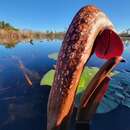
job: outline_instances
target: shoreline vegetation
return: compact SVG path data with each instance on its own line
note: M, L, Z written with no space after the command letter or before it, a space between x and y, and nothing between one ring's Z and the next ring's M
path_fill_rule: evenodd
M33 43L33 41L38 40L42 40L40 41L45 40L52 40L56 39L61 40L64 38L65 32L51 32L53 31L49 32L50 31L42 32L34 32L30 30L25 30L27 31L21 30L16 31L14 30L10 30L0 29L0 44L13 45L14 43L14 45L18 43L19 42L28 42Z
M61 40L64 38L65 32L58 32L48 31L48 30L44 32L37 31L27 30L21 30L14 27L10 25L10 24L3 21L0 21L0 44L2 44L6 46L7 47L12 47L16 45L17 43L22 42L28 42L33 43L33 41L38 40L42 41L43 40L52 40L56 39Z
M28 42L33 43L33 41L38 40L42 41L43 40L52 40L56 39L59 40L63 40L63 39L65 35L65 31L63 32L58 32L48 31L48 30L44 32L37 31L27 30L21 30L14 27L8 23L3 21L0 21L0 44L2 44L6 46L7 48L14 47L17 43L22 42ZM118 35L124 40L130 40L130 34L126 33L122 33Z

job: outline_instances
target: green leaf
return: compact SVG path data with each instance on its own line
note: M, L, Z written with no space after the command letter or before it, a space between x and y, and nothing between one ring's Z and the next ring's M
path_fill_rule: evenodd
M97 72L99 69L96 67L85 67L81 76L80 81L78 87L77 94L83 92L84 91L91 80Z
M77 93L79 93L85 90L86 87L90 81L96 73L98 70L98 68L94 67L85 67L81 76L78 88ZM53 69L50 70L45 74L41 80L40 85L47 85L52 86L52 84L54 77L55 70Z
M54 52L56 53L52 53L48 55L49 58L55 60L57 60L58 56L58 52Z
M45 74L41 80L40 85L45 85L52 86L53 81L54 77L55 71L53 68L52 70L50 70Z
M84 91L86 88L88 84L97 72L99 69L100 68L94 67L85 67L81 76L77 91L77 95L78 94ZM50 70L45 74L41 80L40 85L47 85L52 86L52 84L54 77L55 70L53 69ZM115 74L113 73L110 75L115 75L117 72Z
M130 108L130 77L130 73L126 73L126 72L121 73L117 71L115 71L109 74L111 75L109 76L113 77L110 83L109 89L108 90L97 110L98 113L103 113L108 112L114 109L121 103L126 106ZM77 91L77 93L75 105L78 106L80 101L81 96L84 91L86 88L88 84L99 69L100 68L94 67L85 67L81 76L79 84ZM49 71L43 76L43 77L40 84L43 85L47 85L52 86L52 84L54 77L55 70L53 69ZM48 56L50 59L57 60L58 55L57 51L56 53L49 54ZM124 96L125 98L122 97ZM125 92L124 90L125 88Z
M77 95L78 94L84 91L86 88L88 84L97 72L99 69L100 68L94 67L85 67L81 76L77 91ZM53 69L50 70L45 74L41 80L40 85L47 85L52 86L52 84L54 77L55 70ZM118 72L114 73L116 72L110 74L112 75L112 76L116 74Z
M91 80L97 72L100 69L96 67L84 67L84 69L81 76L77 91L76 101L75 102L75 106L79 106L81 96L84 91L88 85ZM100 113L108 112L111 108L113 108L117 107L118 104L113 101L111 101L108 99L104 99L102 104L100 106L98 110L99 114ZM50 70L45 74L41 80L40 85L47 85L51 87L52 85L52 84L54 77L55 71L56 70L52 69ZM113 72L109 75L114 76L120 73L116 71L115 71ZM103 104L107 104L107 103L111 105L108 105L112 107L106 109L106 106L108 106ZM111 97L110 94L109 97Z

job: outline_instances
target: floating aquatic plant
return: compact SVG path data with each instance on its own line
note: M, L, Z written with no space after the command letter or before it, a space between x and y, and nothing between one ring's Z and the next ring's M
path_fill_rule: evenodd
M97 110L97 113L103 113L108 112L114 109L120 104L122 104L128 107L130 107L130 80L129 82L130 77L130 73L126 72L121 73L116 71L113 72L109 74L111 75L109 76L113 77L111 81L110 80L109 88L102 101L99 106ZM83 73L82 73L78 87L77 92L76 100L75 102L75 106L78 106L80 101L81 96L85 89L88 84L97 72L100 69L96 67L84 67ZM55 71L56 70L52 69L45 74L41 80L40 85L45 85L52 86L52 84L54 77ZM58 54L57 52L53 53L48 55L48 56L50 59L57 60Z
M76 99L75 104L75 106L78 106L80 101L81 96L84 91L86 88L86 87L91 80L97 72L99 69L100 68L94 67L85 67L80 79L80 81L78 86ZM40 85L45 85L52 86L53 79L54 79L55 70L53 69L50 70L45 74L41 80ZM99 107L101 108L97 110L99 111L100 109L100 112L106 112L104 109L104 104ZM111 76L113 76L117 74L117 72L113 72L115 73L111 73ZM114 107L114 108L118 106L114 104L113 104L111 108L110 106L110 109Z

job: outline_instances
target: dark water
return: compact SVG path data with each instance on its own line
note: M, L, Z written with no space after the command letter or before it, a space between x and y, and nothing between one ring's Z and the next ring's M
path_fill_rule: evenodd
M49 92L49 88L47 87L40 86L40 82L41 78L46 72L52 68L55 63L56 62L48 58L48 54L59 51L61 45L61 41L53 41L51 42L46 41L42 42L35 42L34 44L26 43L21 43L17 44L14 48L6 48L2 44L0 47L0 116L0 130L46 130L46 115L47 101ZM129 125L130 117L130 108L121 104L117 108L105 114L96 114L92 122L91 126L92 130L130 130L130 123ZM116 69L122 72L126 70L129 74L130 68L130 48L129 43L124 53L124 56L127 61L128 62L124 64L120 64ZM89 63L88 62L89 66L101 66L103 61L95 59L95 56L93 56ZM27 79L29 77L29 82ZM30 83L31 80L32 86ZM26 76L27 73L27 77Z

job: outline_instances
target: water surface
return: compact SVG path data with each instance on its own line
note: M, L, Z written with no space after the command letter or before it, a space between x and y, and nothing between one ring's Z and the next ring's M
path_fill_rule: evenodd
M42 77L48 70L52 69L56 61L52 60L48 58L48 54L60 51L59 50L61 45L61 41L44 41L42 42L38 41L33 44L27 43L20 43L15 46L11 48L7 48L3 45L0 45L0 116L0 130L46 130L46 114L47 102L49 91L49 87L40 86L40 81ZM129 119L130 121L130 107L126 106L121 103L119 103L118 107L110 112L103 114L96 114L92 122L91 129L94 130L129 130L130 128ZM128 62L118 65L116 69L122 73L127 72L130 76L130 44L128 44L124 52L123 56ZM97 59L95 55L89 60L88 66L95 66L100 67L104 61ZM128 89L130 86L127 86ZM128 90L130 95L129 89Z

